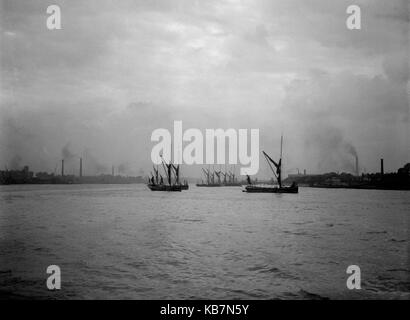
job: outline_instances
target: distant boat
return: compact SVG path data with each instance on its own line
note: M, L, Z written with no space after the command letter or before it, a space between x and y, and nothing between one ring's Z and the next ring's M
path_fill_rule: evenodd
M298 193L298 187L297 185L293 186L281 186L283 187L273 186L275 187L264 185L247 185L245 188L244 192L251 193Z
M151 173L151 177L147 184L148 188L152 191L165 191L170 192L175 191L180 192L183 190L187 190L190 188L186 180L182 185L179 180L180 178L180 165L175 166L171 161L168 165L162 158L162 163L165 173L166 173L167 183L164 182L164 178L159 173L159 169L154 167L153 167L155 175Z
M215 187L236 186L242 186L242 183L238 182L236 177L234 173L226 171L226 169L224 173L222 170L218 171L213 170L213 172L209 169L202 169L202 172L203 170L206 181L201 183L196 184L197 187ZM217 177L217 181L215 181L215 176ZM222 181L221 176L225 176L224 177Z
M199 183L195 185L198 187L220 187L223 185L217 184L211 184L203 183Z
M247 176L248 182L248 186L247 184L243 192L252 193L298 193L298 187L296 183L294 183L290 186L283 186L281 177L282 165L282 154L283 136L281 136L281 145L280 158L277 164L266 152L262 151L269 165L269 166L277 180L278 184L277 186L265 185L253 185L249 176ZM272 167L272 163L275 168Z
M182 187L182 185L164 185L166 184L160 185L152 184L148 184L148 188L152 191L179 191L179 192L183 190Z

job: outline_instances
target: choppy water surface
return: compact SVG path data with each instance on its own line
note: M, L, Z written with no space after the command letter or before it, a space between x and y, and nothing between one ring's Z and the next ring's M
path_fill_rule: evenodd
M143 185L81 185L35 186L0 186L0 296L47 298L199 299L203 298L228 299L403 298L410 298L409 233L410 192L395 191L355 190L300 188L299 195L251 194L242 193L240 188L196 188L180 193L151 192ZM45 286L47 265L59 265L62 272L62 289L57 292L48 291ZM351 291L346 288L346 267L352 264L360 266L362 273L362 291Z

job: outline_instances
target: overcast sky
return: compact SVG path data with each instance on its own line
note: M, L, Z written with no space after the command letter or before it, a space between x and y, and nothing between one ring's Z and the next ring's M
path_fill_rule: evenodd
M83 156L86 173L109 172L112 163L125 174L138 174L142 169L146 173L150 171L151 132L158 127L171 128L174 120L183 120L183 128L260 128L261 148L277 158L281 131L285 136L285 164L288 172L305 169L309 172L351 171L354 163L351 148L357 149L361 170L379 171L379 158L384 157L386 171L395 171L410 161L409 124L409 9L407 0L355 0L343 1L314 0L308 1L245 0L117 1L74 1L0 0L0 55L1 60L0 81L0 166L9 168L29 164L34 171L53 171L62 157L66 158L68 171L78 172L78 157ZM46 27L46 7L51 4L59 4L62 11L62 30L49 31ZM362 8L362 29L351 31L346 28L346 8L353 3ZM199 175L198 168L185 168L185 174ZM268 173L261 157L261 177Z

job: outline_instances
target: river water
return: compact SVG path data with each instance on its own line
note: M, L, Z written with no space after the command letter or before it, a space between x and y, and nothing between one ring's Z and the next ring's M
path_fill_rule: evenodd
M410 299L409 228L410 192L390 191L301 188L299 194L245 194L239 187L199 188L192 186L190 190L179 193L150 192L144 185L21 185L0 187L0 297L27 298L86 299L268 299L399 299ZM61 290L49 291L46 287L46 267L57 264L61 270ZM348 265L358 265L361 271L361 290L349 290L346 285Z

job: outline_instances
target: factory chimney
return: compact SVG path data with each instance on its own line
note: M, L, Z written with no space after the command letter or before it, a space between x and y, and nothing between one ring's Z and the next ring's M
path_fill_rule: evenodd
M304 169L304 175L306 175L306 169Z
M383 177L384 173L384 162L383 157L381 160L380 158L381 168L381 174Z
M355 164L356 176L359 176L359 166L358 157L356 154L355 159Z
M112 166L112 176L114 176L114 166Z
M64 176L64 159L62 159L61 175L62 176Z
M79 176L81 179L82 175L82 158L80 158L80 167Z

